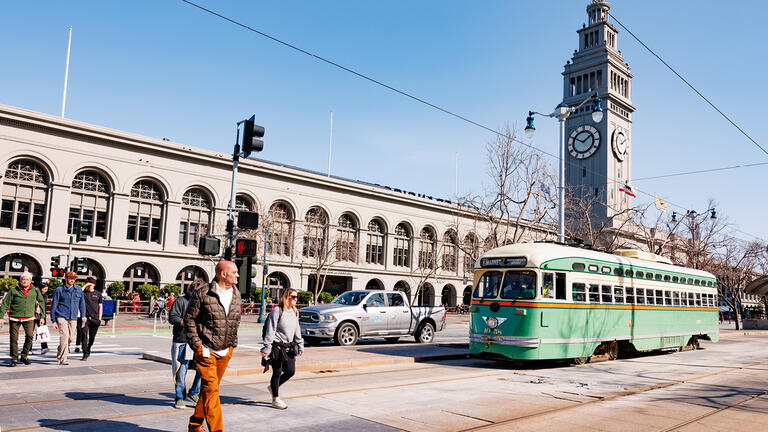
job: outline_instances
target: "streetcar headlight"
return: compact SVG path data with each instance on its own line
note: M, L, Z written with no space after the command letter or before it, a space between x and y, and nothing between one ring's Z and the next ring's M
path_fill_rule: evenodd
M498 326L499 322L498 321L495 317L484 317L486 323L489 328L494 329Z

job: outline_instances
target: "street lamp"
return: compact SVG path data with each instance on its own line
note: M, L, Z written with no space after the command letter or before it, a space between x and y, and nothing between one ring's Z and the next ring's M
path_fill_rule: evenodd
M678 213L673 211L671 221L676 223L672 229L671 229L663 243L658 248L655 253L660 254L664 246L679 225L683 220L683 219L678 220ZM699 213L694 210L687 210L685 216L690 219L695 221ZM702 213L710 212L710 220L717 220L717 215L714 207L706 210ZM669 228L669 225L666 226Z
M557 241L564 244L564 220L565 216L564 207L565 175L565 120L573 113L590 101L593 103L592 120L596 123L600 123L604 116L601 99L596 91L594 95L585 99L578 105L571 107L564 103L562 103L556 107L554 112L549 114L544 114L530 110L526 121L525 134L527 138L532 139L535 132L535 128L533 124L533 115L538 115L551 118L557 118L560 123L559 169L558 202L558 236Z

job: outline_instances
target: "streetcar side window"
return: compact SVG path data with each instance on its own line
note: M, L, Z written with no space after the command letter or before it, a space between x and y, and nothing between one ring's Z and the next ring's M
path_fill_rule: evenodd
M613 303L612 292L612 288L611 286L607 286L603 285L601 291L601 302L606 303Z
M617 267L618 268L614 268L614 275L618 276L622 276L623 274L623 273L622 269Z
M662 280L662 274L655 274L654 276L655 280Z
M687 295L687 293L683 292L681 294L681 306L688 306Z
M694 307L695 306L695 302L694 297L695 299L694 293L690 292L688 294L689 305L690 307Z
M605 274L610 274L611 272L611 268L608 266L604 266L601 268L601 272Z
M598 272L598 266L593 264L590 264L588 267L588 271L593 272Z
M664 295L663 290L655 290L656 304L659 305L663 305L664 303L664 298L663 300Z
M702 306L701 299L701 295L700 293L696 293L695 296L695 303L698 307Z
M599 290L599 286L595 284L590 284L589 289L589 302L592 303L599 303L600 301Z
M623 287L619 286L615 286L617 287L614 287L614 302L618 304L623 304L624 302L624 291Z
M653 292L655 292L651 289L646 289L646 303L651 305L655 304L655 301Z
M475 298L497 298L499 289L503 273L501 271L489 271L482 274L475 289L473 294Z
M629 304L635 304L634 288L630 287L626 287L625 289L626 295L626 303Z
M541 296L542 299L550 299L554 298L554 274L549 272L542 273Z
M638 271L635 273L635 277L638 278L644 278L644 272L642 271Z
M556 273L555 287L556 289L556 299L565 300L566 298L566 278L565 273Z
M586 302L586 288L585 284L581 283L572 283L572 297L574 302Z
M672 278L672 282L675 283L677 283L679 280L678 276L673 276Z
M636 295L637 295L636 299L638 304L645 304L645 290L642 288L637 288L636 291Z
M633 277L634 273L633 270L629 269L627 269L626 271L625 269L624 275L627 277Z
M673 305L675 306L679 306L680 304L680 294L678 291L674 291L673 294Z
M575 271L584 271L585 269L585 264L583 263L578 263L578 262L572 264L572 269Z
M672 305L671 292L672 291L666 290L664 293L664 301L665 305L670 306Z

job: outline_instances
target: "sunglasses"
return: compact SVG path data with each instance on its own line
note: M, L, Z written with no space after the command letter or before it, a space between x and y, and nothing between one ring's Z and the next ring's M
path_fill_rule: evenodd
M299 297L296 295L291 295L290 298L292 299L296 299Z

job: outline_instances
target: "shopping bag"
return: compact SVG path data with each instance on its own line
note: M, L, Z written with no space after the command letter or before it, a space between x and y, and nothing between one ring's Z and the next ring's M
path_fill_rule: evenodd
M40 342L41 343L45 343L49 342L50 334L47 325L41 325L43 326L38 326L36 332L36 340Z

